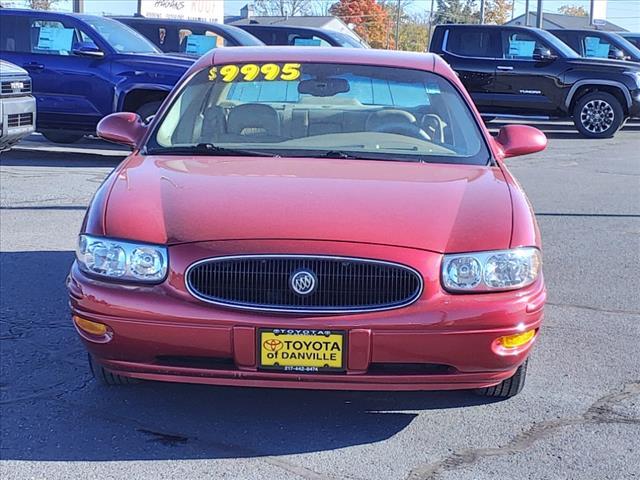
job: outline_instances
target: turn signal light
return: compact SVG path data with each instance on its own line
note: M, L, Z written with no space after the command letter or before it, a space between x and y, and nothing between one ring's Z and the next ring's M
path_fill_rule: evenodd
M91 321L77 316L73 316L74 323L82 331L92 335L101 337L106 335L109 331L107 325Z
M505 348L516 348L524 345L530 342L534 338L536 334L536 330L534 329L528 331L507 336L503 336L498 339L498 343Z

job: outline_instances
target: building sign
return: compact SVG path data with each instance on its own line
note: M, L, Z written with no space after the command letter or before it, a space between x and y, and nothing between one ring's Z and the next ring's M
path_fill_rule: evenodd
M140 6L141 10L140 12L143 16L153 18L164 18L194 20L217 23L224 23L224 0L141 0Z
M607 0L592 0L591 21L593 25L606 25L607 9Z

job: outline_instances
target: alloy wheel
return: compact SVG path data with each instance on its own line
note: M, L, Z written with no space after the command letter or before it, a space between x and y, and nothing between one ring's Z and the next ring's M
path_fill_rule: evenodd
M581 111L580 118L583 127L588 131L592 133L601 133L610 129L614 123L615 117L615 113L612 106L606 101L598 99L594 99L585 104Z

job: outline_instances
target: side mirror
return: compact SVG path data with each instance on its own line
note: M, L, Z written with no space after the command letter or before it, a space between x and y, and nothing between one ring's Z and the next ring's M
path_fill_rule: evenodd
M552 54L550 50L547 48L535 48L532 56L533 60L538 61L549 61L554 59L555 58Z
M498 134L495 138L495 141L503 152L503 157L506 158L535 153L544 150L547 145L547 139L543 132L533 127L522 125L507 125L499 130Z
M609 59L620 60L625 60L626 58L625 53L621 50L617 48L612 47L609 51L608 57Z
M134 148L138 147L143 137L146 132L147 128L138 114L129 112L117 112L104 117L98 124L97 129L97 135L103 139L112 142L126 145Z
M76 44L72 50L73 54L78 56L93 57L99 58L104 57L104 53L92 42L81 42Z

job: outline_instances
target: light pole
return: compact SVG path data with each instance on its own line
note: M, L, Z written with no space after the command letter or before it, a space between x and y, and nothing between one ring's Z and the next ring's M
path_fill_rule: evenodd
M397 3L396 21L395 38L395 49L398 50L399 48L399 36L400 24L401 4L401 0L398 0Z
M429 15L428 37L427 41L428 43L427 47L427 51L429 51L432 29L433 21L434 17L433 16L434 4L434 0L431 0L431 5Z
M73 0L73 4L72 5L74 14L75 13L83 13L84 9L84 0Z
M525 26L529 26L529 25L530 5L529 0L526 0L525 5Z
M484 24L485 12L485 0L480 0L480 24Z
M543 0L538 0L537 2L537 6L536 27L538 28L542 28L543 24Z

